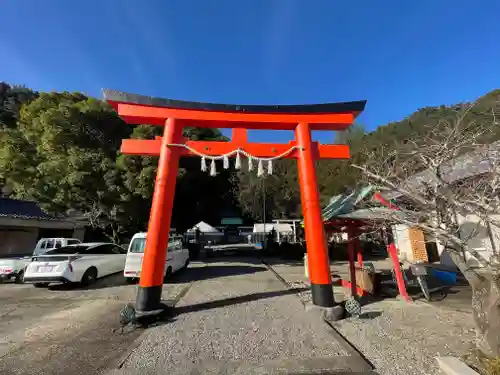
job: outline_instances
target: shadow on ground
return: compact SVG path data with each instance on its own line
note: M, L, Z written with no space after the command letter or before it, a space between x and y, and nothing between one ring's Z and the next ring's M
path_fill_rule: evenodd
M287 295L296 294L306 290L305 288L293 288L295 289L290 289L268 292L253 293L251 294L241 296L218 300L201 303L187 306L177 307L176 306L175 311L176 315L189 313L229 306L264 299Z
M169 284L184 283L194 281L211 279L230 276L251 274L268 270L260 262L256 262L261 266L247 265L215 265L213 264L208 267L189 267L186 269L180 270L171 276L169 279L165 280L164 284ZM128 285L121 271L115 274L100 278L93 284L89 286L84 286L78 283L57 284L49 286L49 290L57 291L80 290L92 290L117 287Z
M357 319L368 320L374 319L382 315L382 312L380 311L371 311L369 312L361 313Z
M227 263L235 262L238 263L244 263L256 265L262 265L262 261L260 259L260 255L258 251L229 251L219 253L210 257L205 258L201 259L202 262L210 264L222 262Z
M472 288L465 280L458 279L456 284L452 285L444 285L436 279L429 275L427 278L428 287L430 294L430 300L426 299L419 285L414 282L410 285L406 285L406 289L409 295L413 300L417 300L429 303L437 307L441 307L464 312L471 312L472 308ZM393 282L389 270L382 274L381 296L392 298L399 296L397 285Z
M157 316L148 316L141 318L139 324L144 328L168 324L176 320L176 317L182 314L186 314L213 309L240 304L263 299L276 297L300 293L306 289L301 288L293 288L295 289L290 289L268 292L264 292L256 293L235 297L200 303L186 306L176 307L176 301L172 301L168 300L163 302L165 307L165 312Z
M243 265L217 265L213 264L206 267L190 267L175 274L169 279L165 281L165 284L171 284L212 279L216 278L240 275L251 274L258 272L262 272L267 270L267 268L263 266Z
M48 289L55 291L80 290L94 290L99 289L116 287L128 285L125 279L123 276L123 272L120 272L100 278L93 284L88 286L84 286L78 283L69 283L50 285Z
M468 285L453 285L443 289L440 294L436 293L431 295L432 297L430 303L437 307L441 307L450 309L469 313L472 312L472 288Z

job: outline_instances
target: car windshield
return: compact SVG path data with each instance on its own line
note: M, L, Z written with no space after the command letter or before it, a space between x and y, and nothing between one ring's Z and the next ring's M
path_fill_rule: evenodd
M75 246L68 246L62 247L45 252L44 255L48 255L67 254L73 254L83 252L85 251L90 247L86 245L77 245Z
M35 248L34 253L33 251L33 255L40 255L46 253L47 250L43 248L42 248L38 247L40 248Z
M146 238L137 238L132 240L129 251L131 253L144 253L146 241ZM181 238L180 236L173 236L169 238L169 249L172 246L176 245L182 247L182 243Z
M135 238L137 239L133 239L131 244L130 246L130 250L128 250L132 253L143 253L145 248L146 239L144 238Z

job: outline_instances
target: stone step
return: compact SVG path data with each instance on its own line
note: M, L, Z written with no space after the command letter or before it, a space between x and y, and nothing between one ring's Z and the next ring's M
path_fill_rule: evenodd
M447 356L442 357L436 357L437 361L442 373L446 375L479 375L479 374L459 359L455 357Z
M319 374L328 375L367 374L376 375L370 365L361 358L357 356L336 356L334 357L296 358L277 359L265 361L261 364L251 364L241 361L222 361L218 362L214 361L188 364L183 364L180 373L196 375L214 374L221 375L262 375L266 374L281 375L300 375ZM102 374L107 375L150 375L163 373L160 368L148 370L143 368L138 369L126 368L120 369L112 369Z

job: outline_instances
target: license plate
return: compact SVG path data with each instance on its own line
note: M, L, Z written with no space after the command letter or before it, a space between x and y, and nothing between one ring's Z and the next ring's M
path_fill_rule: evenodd
M7 268L0 268L0 274L6 274L11 272L11 269Z
M54 266L39 266L37 270L37 272L41 273L45 273L50 272L54 269Z

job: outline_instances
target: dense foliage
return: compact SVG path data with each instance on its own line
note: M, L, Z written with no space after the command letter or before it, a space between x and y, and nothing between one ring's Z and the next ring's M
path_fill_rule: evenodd
M157 158L125 156L119 153L121 140L128 137L151 138L160 134L161 128L145 125L133 127L123 122L107 103L78 93L35 93L28 89L2 84L0 92L0 180L4 193L8 192L11 197L37 201L46 211L56 215L76 214L85 216L93 226L103 229L107 235L115 241L119 241L120 236L146 228L156 172ZM182 230L201 220L219 222L218 208L232 205L230 178L227 171L213 178L201 173L198 159L182 159L180 166L174 210L173 225ZM224 139L219 130L187 128L184 135L192 139Z
M11 197L35 200L48 212L65 215L77 212L86 216L94 226L102 229L116 241L122 235L146 228L154 185L157 158L120 155L119 149L122 138L152 138L160 133L163 128L146 125L130 126L124 123L106 103L79 93L60 92L38 93L27 88L0 83L0 185ZM219 166L219 174L214 178L200 171L200 160L196 158L182 158L180 166L172 224L181 231L202 220L217 226L223 213L235 208L255 219L301 217L300 196L296 163L291 160L278 161L274 167L274 175L259 179L254 173L226 171ZM347 132L336 133L335 143L348 143L351 147L352 161L322 161L317 163L317 173L322 202L326 203L331 196L357 184L360 180L359 171L351 167L349 163L363 164L368 156L379 155L389 149L404 149L408 139L418 140L423 138L429 126L438 126L443 121L456 115L459 105L423 108L402 121L378 127L374 132L369 133L359 124ZM500 92L496 91L481 98L473 109L467 113L470 121L499 111L495 106ZM185 136L194 139L226 140L218 130L191 128L185 130Z

